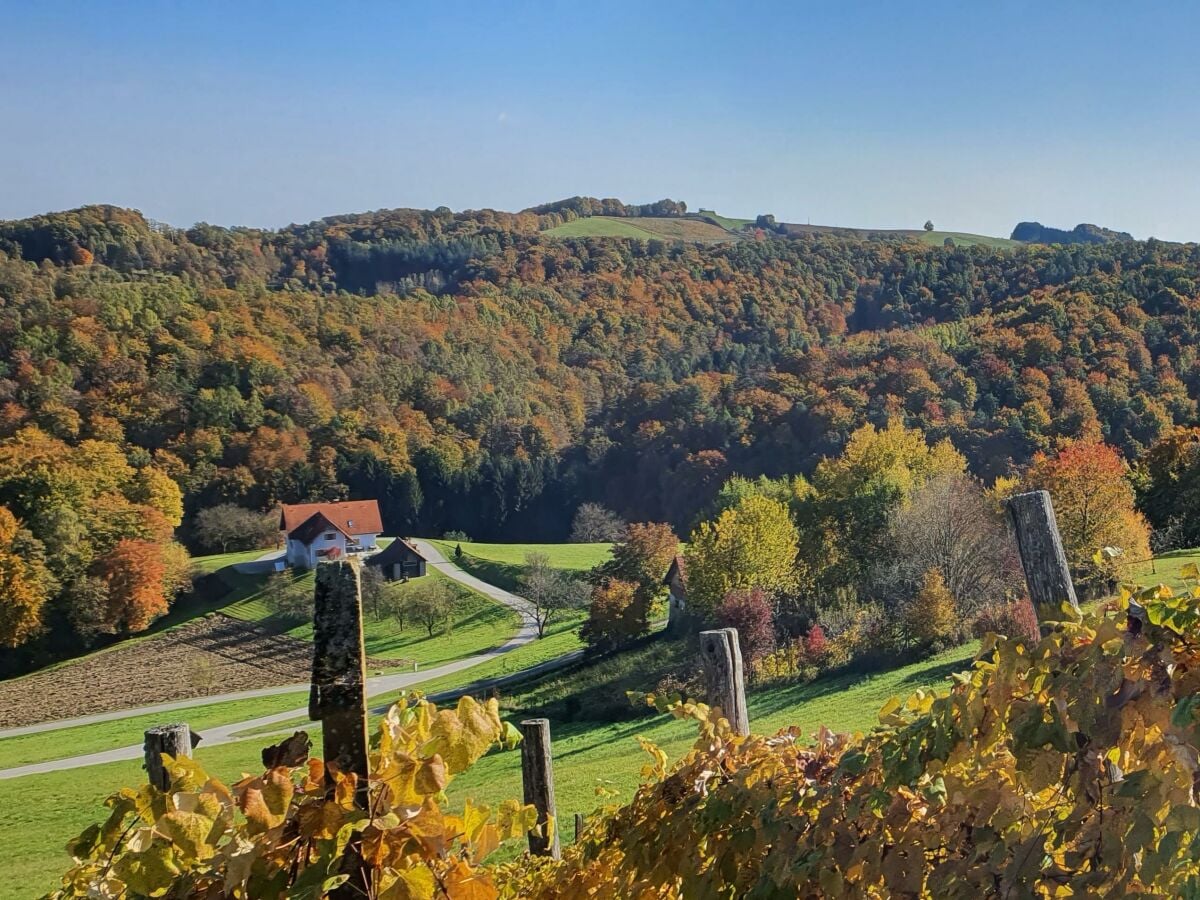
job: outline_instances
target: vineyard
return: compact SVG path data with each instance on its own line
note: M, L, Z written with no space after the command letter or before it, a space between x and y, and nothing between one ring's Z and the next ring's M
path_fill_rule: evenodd
M1200 724L1196 723L1200 572L1193 564L1172 574L1192 588L1125 588L1117 601L1084 615L1077 606L1046 494L1031 494L1010 501L1023 563L1044 636L1036 640L989 635L970 670L954 676L949 691L891 699L879 712L880 726L865 735L805 734L793 726L768 736L755 733L748 719L736 630L703 632L700 643L708 702L654 693L637 700L696 726L697 740L677 763L646 739L642 784L629 804L606 808L576 823L575 840L559 851L548 721L504 722L495 701L460 700L455 709L437 709L418 695L404 695L387 715L368 750L356 672L363 664L357 573L352 564L323 565L318 577L312 717L324 721L323 760L309 758L311 743L303 732L263 752L264 773L226 787L191 761L185 725L171 755L147 754L152 785L114 795L108 822L88 828L70 848L77 861L56 896L315 896L399 898L574 897L1186 896L1200 889L1200 815L1194 785L1200 777ZM486 753L521 746L525 800L448 811L446 787ZM503 863L489 859L503 841L528 838L530 853Z

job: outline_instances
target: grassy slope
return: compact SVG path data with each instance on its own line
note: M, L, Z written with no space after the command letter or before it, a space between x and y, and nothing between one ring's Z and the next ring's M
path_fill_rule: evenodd
M50 889L69 862L61 849L67 840L106 814L101 801L121 786L139 783L144 776L136 760L0 782L0 877L0 900L30 897ZM686 724L659 715L611 725L578 724L555 727L556 788L560 820L569 824L572 812L589 812L601 803L594 790L599 783L619 792L617 799L629 799L637 783L639 770L645 759L634 738L639 734L657 742L674 757L688 749L695 732ZM750 695L749 707L755 730L769 731L795 723L809 733L823 723L839 730L862 730L874 724L876 712L888 696L941 683L948 672L966 666L973 650L967 646L921 663L872 677L845 677ZM485 802L520 796L520 752L494 752L450 785L449 797L456 806L469 796ZM211 772L229 783L245 771L258 771L258 752L268 741L261 739L197 750L197 757Z
M1180 576L1181 569L1190 563L1200 566L1200 547L1186 550L1172 551L1157 558L1151 563L1144 563L1138 566L1134 576L1135 580L1142 585L1166 584L1176 591L1189 590L1193 585L1185 583Z
M641 240L658 239L692 241L704 243L713 243L736 240L736 236L720 226L694 219L667 217L645 217L629 218L594 216L575 220L545 231L545 236L557 238L604 237L636 238Z
M845 228L836 226L804 225L789 223L788 227L797 233L829 234L866 239L876 235L883 237L905 237L936 246L941 246L947 237L952 238L956 244L964 246L980 245L995 249L1013 248L1023 246L1021 242L1013 241L1009 239L975 234L936 230L927 232L920 229L881 229Z
M958 246L973 246L977 245L995 249L1004 249L1022 246L1020 242L1008 239L967 233L939 231L935 230L930 232L922 231L906 232L926 243L937 246L941 246L947 238L951 238Z
M156 713L41 733L0 739L0 769L47 761L141 743L144 730L168 721L185 721L202 736L206 728L258 717L301 707L307 703L308 692L293 692L281 695L212 704L202 704L167 713ZM0 796L5 782L0 781Z
M731 231L739 231L746 225L751 224L755 219L730 217L707 211L702 213L696 213L702 218L711 220L721 227Z
M519 577L524 568L526 557L533 552L548 556L551 567L573 573L583 573L608 559L612 544L602 543L522 544L493 544L470 542L461 544L463 557L455 559L456 542L440 540L431 541L447 559L484 581L514 592L519 590Z
M437 631L431 638L422 626L413 623L402 629L394 618L376 618L368 612L364 619L364 639L367 653L376 658L413 660L427 667L437 665L481 652L501 644L513 636L519 626L519 618L513 611L462 586L431 568L425 577L446 582L459 597L453 627L447 632ZM235 573L232 577L249 589L240 600L222 609L225 614L248 621L271 624L272 612L262 595L263 576L242 576ZM312 640L312 625L307 623L283 628L285 634L304 640ZM386 590L399 594L420 589L421 579L413 579L406 583L394 582L388 584ZM313 572L304 572L296 580L311 586L314 580Z

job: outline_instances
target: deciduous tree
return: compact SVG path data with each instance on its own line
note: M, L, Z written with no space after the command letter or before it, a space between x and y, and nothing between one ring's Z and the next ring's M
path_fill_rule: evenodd
M1103 443L1077 442L1068 445L1054 455L1038 454L1023 477L1022 487L1027 490L1043 489L1050 492L1065 551L1074 576L1086 586L1100 588L1133 563L1144 561L1149 555L1149 529L1143 517L1135 510L1134 493L1125 464L1113 447ZM1121 554L1096 557L1097 551L1107 547L1119 548Z
M701 616L710 617L719 601L731 590L757 587L769 592L789 589L796 583L795 563L798 535L785 506L762 496L750 496L736 506L726 510L712 523L702 523L693 533L685 554L687 562L689 606Z
M620 540L626 526L625 522L614 512L599 504L589 502L581 505L576 512L572 525L570 540L576 543L609 542Z
M47 598L48 574L37 560L29 561L20 554L18 545L19 523L7 508L0 506L0 646L15 647L23 643L40 630L42 610Z

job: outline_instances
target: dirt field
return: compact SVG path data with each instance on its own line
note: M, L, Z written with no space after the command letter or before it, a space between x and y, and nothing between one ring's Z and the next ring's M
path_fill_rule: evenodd
M307 682L311 676L311 643L270 632L259 626L215 613L157 637L115 647L47 671L0 683L0 727L12 727L142 705L278 685ZM387 666L389 661L371 660L372 669Z

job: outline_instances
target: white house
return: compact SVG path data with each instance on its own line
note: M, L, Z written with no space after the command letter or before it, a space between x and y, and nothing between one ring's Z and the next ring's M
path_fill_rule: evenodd
M378 503L374 500L361 500L287 505L282 505L280 525L286 540L286 559L289 566L300 568L314 568L320 562L375 551L377 537L383 531Z

